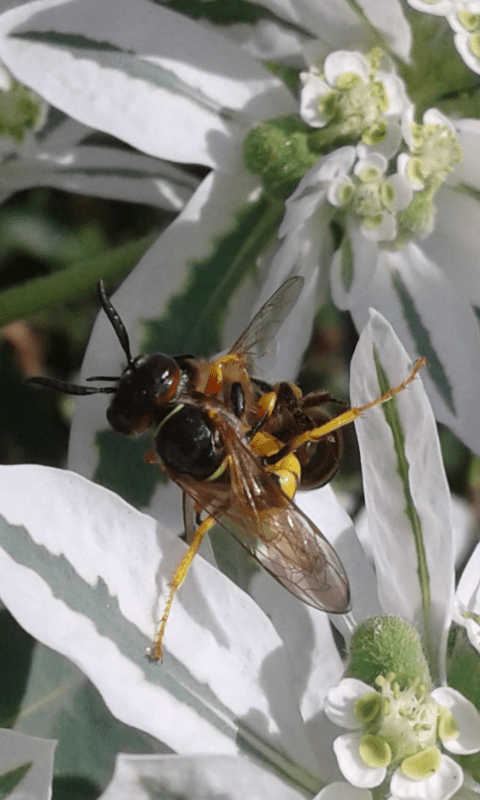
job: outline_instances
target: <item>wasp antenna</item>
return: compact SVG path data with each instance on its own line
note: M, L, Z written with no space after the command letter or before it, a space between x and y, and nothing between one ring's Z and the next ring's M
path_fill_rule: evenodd
M116 376L91 376L84 379L88 382L95 381L112 381L116 382L120 381L120 377Z
M63 393L74 395L88 395L98 393L115 393L117 390L113 387L96 387L77 385L66 382L58 379L45 377L33 377L25 379L25 383L41 386L50 389Z
M107 296L104 285L103 280L99 280L98 285L98 292L101 304L108 318L127 357L127 362L130 367L134 367L134 361L131 354L129 339L127 331L118 313Z

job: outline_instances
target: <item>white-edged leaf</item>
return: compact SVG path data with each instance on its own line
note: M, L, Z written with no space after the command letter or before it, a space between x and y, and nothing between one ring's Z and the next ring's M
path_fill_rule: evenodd
M6 729L0 729L0 796L32 800L50 800L53 771L53 760L56 741L30 736Z
M480 394L480 328L470 303L445 276L441 269L424 255L418 245L410 244L396 252L382 252L367 296L349 310L360 332L368 320L368 305L376 309L388 319L411 357L425 356L430 364L422 376L437 419L445 424L474 451L480 453L480 427L471 423L477 416L478 398Z
M176 220L163 232L112 298L129 334L133 355L142 350L142 340L145 336L144 320L161 318L172 298L187 291L195 275L204 274L203 286L212 285L212 292L221 287L221 281L235 265L222 262L213 276L205 273L218 245L219 239L235 229L243 212L253 207L258 195L258 184L256 178L245 171L232 176L224 173L212 173L205 179ZM97 465L98 453L93 444L97 432L108 427L105 417L107 398L100 395L80 399L76 404L71 435L69 455L69 467L91 477ZM125 356L103 311L100 311L92 333L83 364L80 381L91 375L120 375L125 365ZM187 326L193 332L200 316L207 311L197 303L194 319L179 319L179 326ZM225 303L221 291L207 318ZM193 344L195 355L202 345ZM160 349L168 351L168 346L164 345ZM214 300L211 294L207 300Z
M342 243L333 256L330 275L332 298L337 307L344 311L364 299L368 292L371 281L377 267L378 259L378 243L366 237L360 227L355 221L351 220L345 232Z
M464 626L472 645L480 652L480 543L475 549L470 558L463 572L457 588L454 615L455 621Z
M6 160L1 167L1 195L6 197L15 192L35 186L46 186L80 194L146 204L173 211L181 210L200 182L185 171L164 161L114 147L77 146L70 149L63 147L52 150L40 147L31 158L26 157Z
M283 800L302 800L303 794L296 791L290 785L264 770L256 764L244 758L224 755L143 757L119 754L114 775L109 786L99 800L149 800L153 797L174 799L197 800L204 798L211 800Z
M454 583L454 551L450 496L444 470L434 417L420 378L418 376L410 385L387 404L369 410L355 423L360 446L365 496L370 534L377 575L378 592L384 612L400 615L420 630L433 673L444 679L446 635L451 619ZM362 333L352 360L351 373L351 398L354 405L363 405L381 394L375 352L388 388L398 385L410 375L412 364L390 325L378 312L371 310L369 322Z
M464 187L443 186L435 197L435 228L422 244L424 254L440 267L451 282L457 292L462 292L469 303L480 307L480 277L478 268L479 252L476 234L478 220L480 212L480 202L477 195Z
M282 83L229 39L206 27L168 9L143 0L132 3L127 0L71 0L65 3L41 0L7 12L0 19L0 56L16 78L69 115L94 128L110 133L146 153L169 160L214 166L225 161L237 135L243 137L250 121L289 112L294 109L294 100ZM232 121L237 112L245 116L242 125Z
M362 0L358 3L370 24L378 30L377 38L360 14L353 9L351 4L343 0L325 3L317 3L310 0L258 0L259 4L298 26L325 43L326 53L336 49L349 46L360 47L367 49L375 43L378 44L378 35L384 36L389 47L404 60L408 59L411 43L410 28L403 13L400 3L395 0L389 3L387 17L383 0Z
M270 770L287 774L314 790L319 766L312 753L291 688L292 674L281 640L257 604L199 556L175 600L165 636L165 659L163 665L151 663L145 657L166 596L167 584L187 547L150 518L136 511L112 493L72 473L38 466L1 467L0 583L2 600L23 628L44 643L70 658L95 684L115 717L151 734L182 753L239 753L245 748L266 763Z
M169 749L158 740L139 730L122 723L109 712L101 696L92 684L74 664L59 653L37 642L33 654L25 690L14 726L14 730L44 738L54 738L58 740L55 752L55 776L63 777L72 775L94 782L101 787L105 787L112 773L116 754L122 752L149 754L164 754Z

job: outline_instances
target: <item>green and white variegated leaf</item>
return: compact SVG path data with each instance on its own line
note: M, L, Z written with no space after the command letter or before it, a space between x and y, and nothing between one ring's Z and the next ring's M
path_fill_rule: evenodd
M456 622L463 625L473 646L480 652L480 544L478 544L472 554L463 572L457 588L456 597L454 618Z
M6 729L0 729L0 796L32 800L50 800L53 771L53 760L56 741L26 735Z
M73 776L93 782L100 787L106 786L112 774L115 758L118 752L162 755L170 750L158 740L138 729L122 723L110 713L97 689L73 663L59 653L36 641L29 666L28 677L13 727L18 733L27 733L43 739L54 738L58 740L55 752L55 775L61 778ZM7 659L13 664L10 643L6 643L3 650Z
M199 181L185 171L162 160L114 147L98 147L82 145L70 148L60 143L53 149L42 143L36 151L6 160L1 164L0 172L1 176L0 200L5 199L15 192L38 186L46 186L74 193L145 204L172 211L180 211L198 186Z
M251 227L249 215L257 213L258 183L253 175L243 172L233 176L221 173L212 173L204 180L183 211L148 251L112 298L129 334L133 355L153 349L172 354L182 353L207 354L213 354L205 340L218 329L218 321L225 312L225 299L229 292L243 277L249 266L235 260L235 242L230 243L229 238L241 241ZM69 455L69 467L91 477L97 467L98 455L93 445L97 431L108 428L105 416L107 402L105 397L93 396L77 403L74 414ZM126 358L104 313L100 310L87 350L80 377L81 383L90 375L120 375L126 365ZM164 321L154 343L145 325L163 319ZM217 252L223 239L226 243L226 253Z
M417 245L409 244L397 252L381 251L376 270L367 295L360 297L350 310L357 329L361 332L368 319L368 307L375 308L387 318L412 358L423 356L427 358L429 365L422 376L437 419L445 424L474 451L480 454L480 426L472 424L478 414L478 398L480 394L480 327L468 298L447 278L439 267L425 256Z
M34 466L1 467L0 582L2 600L23 628L39 640L71 659L94 683L111 711L119 720L149 733L182 753L211 753L236 754L246 749L274 773L285 775L305 791L318 791L319 764L312 752L296 699L298 694L282 640L258 605L201 557L197 557L173 605L165 637L165 663L150 663L145 654L155 631L172 575L187 547L148 516L141 514L110 492L72 473Z
M443 680L442 666L445 662L446 635L451 619L454 585L454 553L450 495L444 470L434 417L419 376L407 388L386 404L369 410L355 423L360 446L365 497L379 596L384 612L400 615L418 628L422 636L433 674ZM371 310L370 319L362 334L352 360L351 375L351 400L354 405L363 405L409 377L412 364L390 325L378 312Z
M245 758L223 755L209 755L187 757L174 755L157 757L135 756L119 754L113 779L99 800L149 800L153 797L164 798L182 798L186 800L197 800L202 797L212 800L294 800L302 800L304 795L276 777Z
M363 13L354 9L353 4L345 0L319 3L315 0L258 0L259 4L271 10L276 14L323 42L327 53L333 50L350 46L367 49L373 45L379 43L379 37L384 37L387 46L404 60L408 60L412 39L410 27L404 15L400 2L393 0L388 4L388 15L385 14L385 5L383 0L360 0L357 4ZM366 25L364 14L368 21Z
M69 115L92 127L109 133L148 154L174 161L196 163L212 166L231 161L232 149L242 139L251 121L294 111L294 100L281 82L230 40L211 29L147 0L104 0L100 3L95 0L38 0L5 13L0 19L0 57L18 80L38 92L43 98Z

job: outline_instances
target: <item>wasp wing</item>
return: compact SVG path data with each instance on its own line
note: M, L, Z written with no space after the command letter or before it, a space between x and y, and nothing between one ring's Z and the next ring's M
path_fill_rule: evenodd
M215 413L215 425L224 443L227 454L226 470L217 480L198 481L188 475L167 470L170 475L193 501L197 511L204 510L235 537L281 584L302 601L320 610L333 613L345 613L349 607L349 587L347 575L334 549L314 524L282 491L275 476L266 471L236 429L237 421L229 412L217 409Z
M237 354L244 359L246 367L251 369L259 359L268 354L285 319L290 313L297 301L303 288L304 280L301 276L295 276L285 281L281 286L260 309L246 329L228 352Z

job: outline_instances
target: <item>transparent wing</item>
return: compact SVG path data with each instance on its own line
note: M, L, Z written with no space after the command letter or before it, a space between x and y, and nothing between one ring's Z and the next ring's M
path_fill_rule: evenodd
M282 285L261 308L243 333L228 352L238 354L244 359L246 367L251 367L261 358L269 353L275 344L275 339L284 321L291 311L296 303L304 285L304 280L300 275L286 280Z
M345 613L349 607L349 587L347 575L334 549L314 524L281 490L275 477L266 471L237 433L227 413L215 414L215 423L225 444L229 458L229 468L219 481L197 481L189 476L168 470L170 475L193 501L197 510L203 509L228 531L289 591L304 602L321 610L332 613Z

